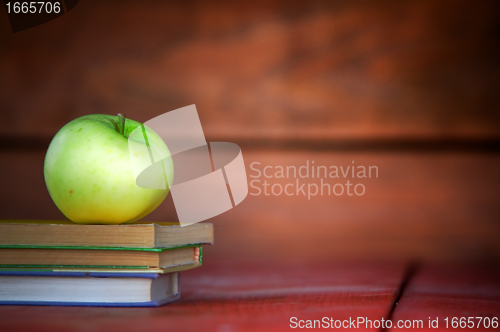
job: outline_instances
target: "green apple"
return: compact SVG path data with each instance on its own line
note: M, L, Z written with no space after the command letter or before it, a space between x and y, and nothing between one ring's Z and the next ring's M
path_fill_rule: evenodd
M45 158L44 175L47 189L55 204L67 218L77 223L88 224L118 224L137 221L150 213L161 204L168 194L170 181L165 185L166 189L147 189L139 187L134 176L129 153L129 136L138 126L147 131L148 147L153 146L161 155L170 157L170 152L161 138L154 131L138 122L128 119L120 115L116 116L95 114L81 117L70 122L60 129L51 142ZM173 165L171 157L162 161L164 176L173 180ZM144 143L134 141L133 144L139 145Z

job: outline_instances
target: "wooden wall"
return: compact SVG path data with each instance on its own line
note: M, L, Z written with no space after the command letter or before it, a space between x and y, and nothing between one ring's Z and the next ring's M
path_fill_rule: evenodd
M67 14L47 24L14 34L10 31L4 8L0 8L0 131L0 218L63 218L45 190L42 171L45 148L59 128L77 116L94 113L126 113L128 117L141 121L189 104L196 103L207 139L240 143L249 175L252 161L267 165L303 165L307 160L326 165L378 165L380 178L366 180L366 194L361 197L318 196L310 200L296 196L249 196L239 207L211 220L216 224L216 244L209 251L217 251L229 259L262 259L271 257L294 260L355 259L500 259L499 184L500 148L500 47L500 13L497 1L284 1L83 1ZM176 218L172 202L168 200L147 220L171 220Z

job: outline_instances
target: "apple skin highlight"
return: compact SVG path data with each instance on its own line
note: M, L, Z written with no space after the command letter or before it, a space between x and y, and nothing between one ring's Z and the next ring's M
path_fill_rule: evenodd
M166 197L169 191L168 183L166 189L145 189L137 186L131 166L128 145L128 136L140 123L129 119L125 120L124 127L120 116L94 114L81 117L70 122L61 128L50 143L44 162L44 176L48 191L55 204L67 218L76 223L85 224L119 224L136 221L146 216L158 207ZM147 128L148 141L166 155L170 156L167 146L155 132ZM165 160L165 174L169 179L173 179L173 160L169 158Z

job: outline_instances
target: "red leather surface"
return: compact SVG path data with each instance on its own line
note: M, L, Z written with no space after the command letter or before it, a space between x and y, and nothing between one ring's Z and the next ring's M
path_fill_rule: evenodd
M419 329L433 331L446 328L445 318L448 318L448 327L451 328L451 322L454 317L460 318L479 317L500 318L500 268L493 266L485 266L468 264L462 265L427 265L422 267L410 281L394 312L393 320L424 320L424 329ZM491 326L487 329L482 325L477 327L479 320L475 319L474 328L466 328L466 330L494 330ZM429 328L428 323L430 316L432 320L438 319L438 328Z

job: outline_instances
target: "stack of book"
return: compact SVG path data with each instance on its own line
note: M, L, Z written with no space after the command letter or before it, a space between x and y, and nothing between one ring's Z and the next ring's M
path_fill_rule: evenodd
M122 225L80 225L67 221L0 221L0 304L67 305L92 306L158 306L180 298L179 272L200 266L202 261L202 244L213 244L213 224L200 223L184 227L167 223L138 223Z

